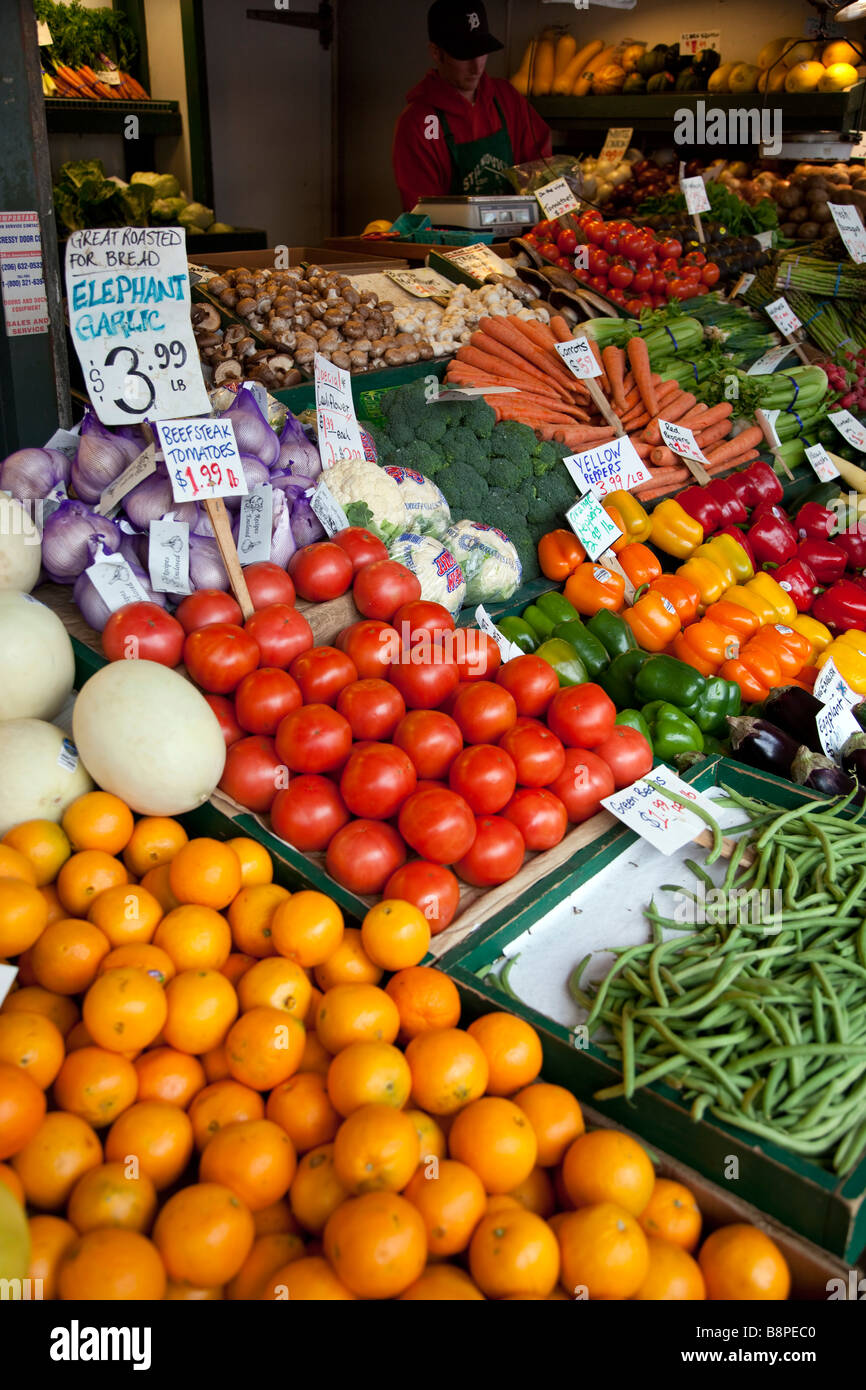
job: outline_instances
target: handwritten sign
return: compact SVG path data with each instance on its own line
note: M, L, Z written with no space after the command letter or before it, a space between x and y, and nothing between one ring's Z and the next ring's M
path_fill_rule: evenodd
M716 30L710 31L694 31L681 33L679 40L679 51L681 55L686 54L694 55L703 51L711 50L721 52L720 39L720 31Z
M802 324L783 296L765 306L765 311L778 330L786 336L790 337L802 328Z
M248 565L258 562L270 560L273 519L273 486L265 483L254 488L252 492L242 499L237 544L237 552L242 565Z
M773 373L781 362L794 351L793 345L787 343L771 348L751 365L748 370L747 375L768 375Z
M771 249L774 243L774 230L770 229L759 233L753 238L758 242L760 249L765 250Z
M859 211L854 205L840 205L829 203L827 205L842 240L852 260L858 264L866 263L866 231Z
M431 297L444 292L423 281L411 271L387 271L387 276L396 284L410 294L417 297ZM453 291L453 286L449 285L447 292Z
M225 418L210 418L205 420L185 420L157 421L155 426L164 455L175 501L202 501L219 497L246 495L248 490L238 450L232 422Z
M828 418L848 443L862 452L866 452L866 428L848 410L844 409L828 413Z
M328 535L331 536L348 527L349 523L346 514L323 480L320 480L310 497L310 506Z
M469 246L449 249L442 252L442 259L449 262L457 268L482 283L490 274L500 274L511 275L517 273L485 243L475 243Z
M495 625L483 605L479 605L475 611L475 620L479 629L492 639L499 649L503 663L511 660L524 654L521 648L504 636Z
M664 765L652 769L651 779L670 789L671 796L664 796L652 788L642 779L602 800L601 804L628 827L665 855L670 855L694 839L705 827L705 823L689 811L689 805L698 805L710 814L715 815L713 804Z
M843 694L839 693L830 700L814 718L822 748L828 757L836 758L850 737L863 731L853 714L849 703Z
M4 313L6 336L22 336L45 333L50 326L45 286L40 226L37 212L11 212L0 212L0 284Z
M680 179L680 188L685 199L687 212L693 215L710 211L711 206L703 179L699 175Z
M842 676L831 656L822 666L816 679L813 689L814 696L825 704L831 703L841 695L849 705L857 704L863 698L849 686Z
M554 219L577 209L579 205L575 196L567 182L564 178L559 178L536 190L535 195L547 219Z
M602 498L610 493L621 489L627 491L651 480L651 473L635 449L629 437L625 435L612 441L564 458L563 462L581 492L592 488L598 497Z
M727 297L731 299L746 293L753 283L756 277L754 273L747 273L745 272L740 275Z
M701 450L692 431L687 427L674 423L666 421L660 418L658 422L660 432L665 445L681 457L694 460L704 464L709 462Z
M148 601L148 594L135 576L128 563L121 555L102 551L94 563L86 569L86 573L111 613L131 602Z
M805 448L805 455L819 479L824 483L840 476L838 469L822 444L818 443Z
M618 163L630 146L633 134L633 128L610 128L599 156L599 162L606 161L613 163Z
M189 524L170 517L152 521L149 530L148 565L151 586L154 591L175 594L186 594L190 593L189 572Z
M590 561L594 561L604 554L614 542L620 539L623 533L604 509L595 493L589 490L565 513L566 519L583 546Z
M589 379L596 378L602 375L602 368L598 363L585 336L580 336L565 342L557 342L555 346L557 351L570 371L579 379Z
M351 379L349 373L328 361L325 357L317 353L314 362L314 373L318 431L318 441L323 467L327 468L345 458L365 459L365 452L358 425L351 389Z
M103 490L99 503L95 509L100 515L111 516L119 507L123 497L143 480L153 474L157 466L155 445L150 444L110 485Z

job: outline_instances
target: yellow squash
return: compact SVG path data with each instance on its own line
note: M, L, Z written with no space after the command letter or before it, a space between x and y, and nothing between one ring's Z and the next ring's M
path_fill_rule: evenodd
M536 96L549 94L553 85L555 58L555 44L552 38L542 37L536 52L530 87L531 93Z
M602 40L594 40L577 51L562 72L557 74L554 79L553 94L558 95L571 95L575 83L592 59L602 52L604 45Z
M528 95L530 74L537 40L533 39L527 46L518 69L510 80L513 87L524 96Z
M577 79L571 93L576 96L584 96L588 94L592 86L593 79L596 73L606 66L617 63L620 52L620 45L602 49L595 58L591 60Z
M557 41L555 53L554 78L552 89L555 91L556 80L561 76L577 52L577 41L569 31L561 35Z

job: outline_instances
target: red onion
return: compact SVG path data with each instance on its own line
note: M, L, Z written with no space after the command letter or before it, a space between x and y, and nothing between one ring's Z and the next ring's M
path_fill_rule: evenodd
M240 390L228 410L223 413L222 417L232 422L240 455L254 455L268 469L275 464L280 452L280 442L258 406L250 391Z
M67 481L70 471L70 461L60 451L36 448L26 448L14 452L7 457L0 466L0 491L6 491L19 501L42 499L48 494L58 481Z
M114 521L97 515L80 500L67 500L45 522L42 540L42 556L44 568L55 582L70 583L93 561L88 543L92 538L101 537L108 551L115 552L120 548L122 533Z

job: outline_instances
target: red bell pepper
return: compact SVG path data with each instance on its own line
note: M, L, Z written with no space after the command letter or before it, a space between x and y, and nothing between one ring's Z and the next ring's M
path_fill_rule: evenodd
M852 629L866 630L866 588L842 578L816 599L812 611L812 616L832 629L842 632Z
M735 540L745 551L754 570L761 568L756 562L755 556L748 538L746 532L739 527L731 525L723 527L718 535L726 535Z
M841 546L832 541L805 540L798 543L796 550L797 558L806 563L813 572L819 584L825 586L833 584L844 575L847 563L847 557Z
M776 503L780 502L783 496L783 488L781 483L771 467L763 461L759 460L749 465L745 471L748 476L748 485L756 499L751 505L756 506L763 502Z
M746 467L729 474L724 481L732 493L738 498L745 509L749 511L758 504L759 498L757 487L754 481L749 475L750 469Z
M834 537L834 543L845 552L848 570L860 570L866 567L866 534L861 534L858 525L851 528L839 531Z
M795 558L788 561L773 572L773 577L789 595L799 612L809 612L812 607L816 593L820 592L814 572L802 559Z
M761 511L748 530L747 535L756 559L760 564L769 563L781 564L797 555L797 538L796 533L781 508L773 506Z
M676 500L687 513L703 527L705 540L722 526L722 511L712 492L711 485L705 486L691 486L676 495Z
M747 509L742 499L729 485L728 480L712 479L702 490L709 494L720 508L722 526L736 525L747 521Z
M830 540L836 528L837 521L836 514L829 509L813 502L807 502L798 511L794 523L800 539L821 540Z

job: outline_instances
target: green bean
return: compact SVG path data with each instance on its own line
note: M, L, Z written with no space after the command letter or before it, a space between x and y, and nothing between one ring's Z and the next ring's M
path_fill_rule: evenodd
M704 823L711 831L713 835L713 845L705 863L711 864L720 857L723 846L723 838L721 828L717 820L701 806L690 801L686 803L688 811ZM669 800L676 799L670 788L666 788L661 784L646 777L643 782Z
M633 1083L632 1090L636 1090L686 1066L687 1062L686 1057L677 1055L666 1059L648 1070L635 1076ZM602 1101L616 1099L626 1095L625 1083L619 1083L594 1093L594 1099Z
M497 977L497 983L500 989L513 999L519 999L510 983L510 975L516 962L519 958L519 954L509 959L505 964Z
M693 873L704 885L708 889L715 889L716 886L711 876L699 865L693 860L687 858L684 862L686 867L690 869ZM679 891L675 886L674 891Z

